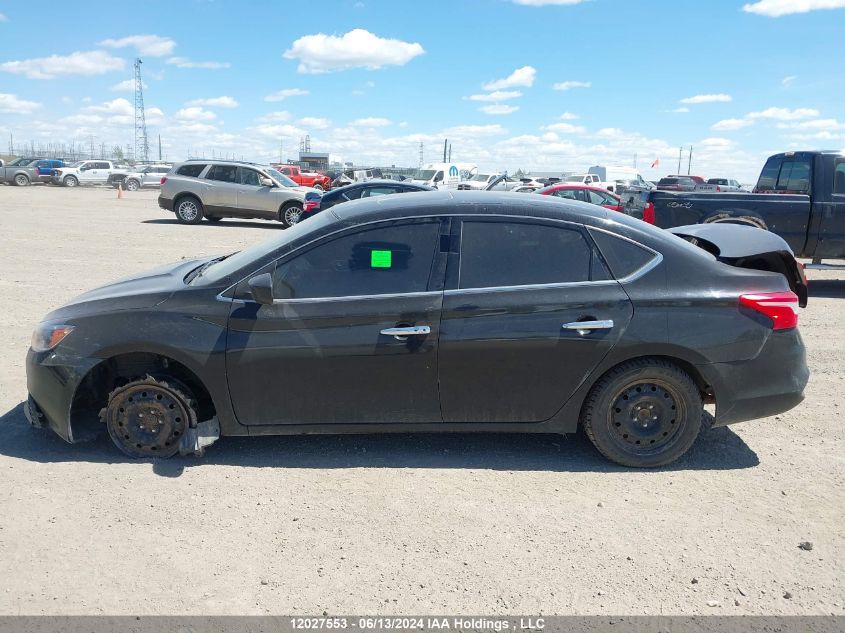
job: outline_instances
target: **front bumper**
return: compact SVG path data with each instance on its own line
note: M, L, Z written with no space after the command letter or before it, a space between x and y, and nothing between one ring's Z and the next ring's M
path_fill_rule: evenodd
M168 211L174 211L173 204L173 200L160 195L158 197L158 203L159 207Z
M46 352L35 352L30 348L26 360L27 385L29 397L26 407L27 417L34 426L48 426L69 443L81 438L74 438L71 423L71 408L76 390L86 375L98 363L98 359L89 359L66 355L54 350Z
M806 351L798 329L790 330L773 332L757 356L753 360L697 365L698 369L712 387L716 398L716 412L714 426L721 426L770 416L790 410L804 400L804 389L809 379L809 371L806 361Z

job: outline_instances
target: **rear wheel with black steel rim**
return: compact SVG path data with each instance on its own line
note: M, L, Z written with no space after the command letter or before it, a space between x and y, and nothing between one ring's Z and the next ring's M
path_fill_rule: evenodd
M108 404L100 413L112 440L122 452L133 458L156 457L167 458L177 453L181 439L189 427L196 425L196 410L191 397L182 385L149 377L134 381L115 389L109 396Z
M581 422L589 438L601 453L616 463L631 467L655 467L670 463L685 453L696 440L702 427L703 404L698 388L690 376L678 367L666 361L654 359L641 359L625 363L613 369L600 379L590 392L582 410Z

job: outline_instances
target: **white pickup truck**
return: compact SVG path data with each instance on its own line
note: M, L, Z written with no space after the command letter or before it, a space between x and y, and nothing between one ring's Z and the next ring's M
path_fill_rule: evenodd
M109 184L116 179L123 180L130 170L127 166L115 164L111 161L101 160L85 160L52 171L51 183L71 187L80 185Z

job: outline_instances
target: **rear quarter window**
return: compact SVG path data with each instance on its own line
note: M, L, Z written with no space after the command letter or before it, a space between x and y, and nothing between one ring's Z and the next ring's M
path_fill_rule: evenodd
M197 178L207 166L207 164L188 164L182 166L178 168L176 173L179 175Z
M655 262L659 255L650 249L621 237L607 232L590 228L589 231L614 276L617 280L626 278L636 274Z

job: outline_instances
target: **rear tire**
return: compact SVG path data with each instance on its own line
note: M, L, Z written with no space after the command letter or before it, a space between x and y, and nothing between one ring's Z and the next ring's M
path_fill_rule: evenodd
M654 359L640 359L621 364L604 375L593 387L582 408L581 423L589 439L604 456L618 464L628 467L646 468L662 466L678 459L693 445L702 429L703 404L700 392L690 376L676 366L666 361Z
M67 187L76 187L79 183L78 179L74 176L67 176L63 179L62 184Z
M196 425L197 419L194 401L181 385L173 384L148 376L143 379L133 381L110 392L106 407L100 411L100 417L106 425L111 439L120 451L132 458L171 457L178 452L181 439L187 429Z
M198 224L203 218L203 207L201 202L196 198L192 196L183 196L176 201L175 212L178 222L185 224Z
M29 178L24 174L17 174L14 179L14 184L17 186L29 186L30 182Z
M302 218L303 208L300 202L289 202L284 205L279 214L279 219L285 228L289 228L298 223Z

